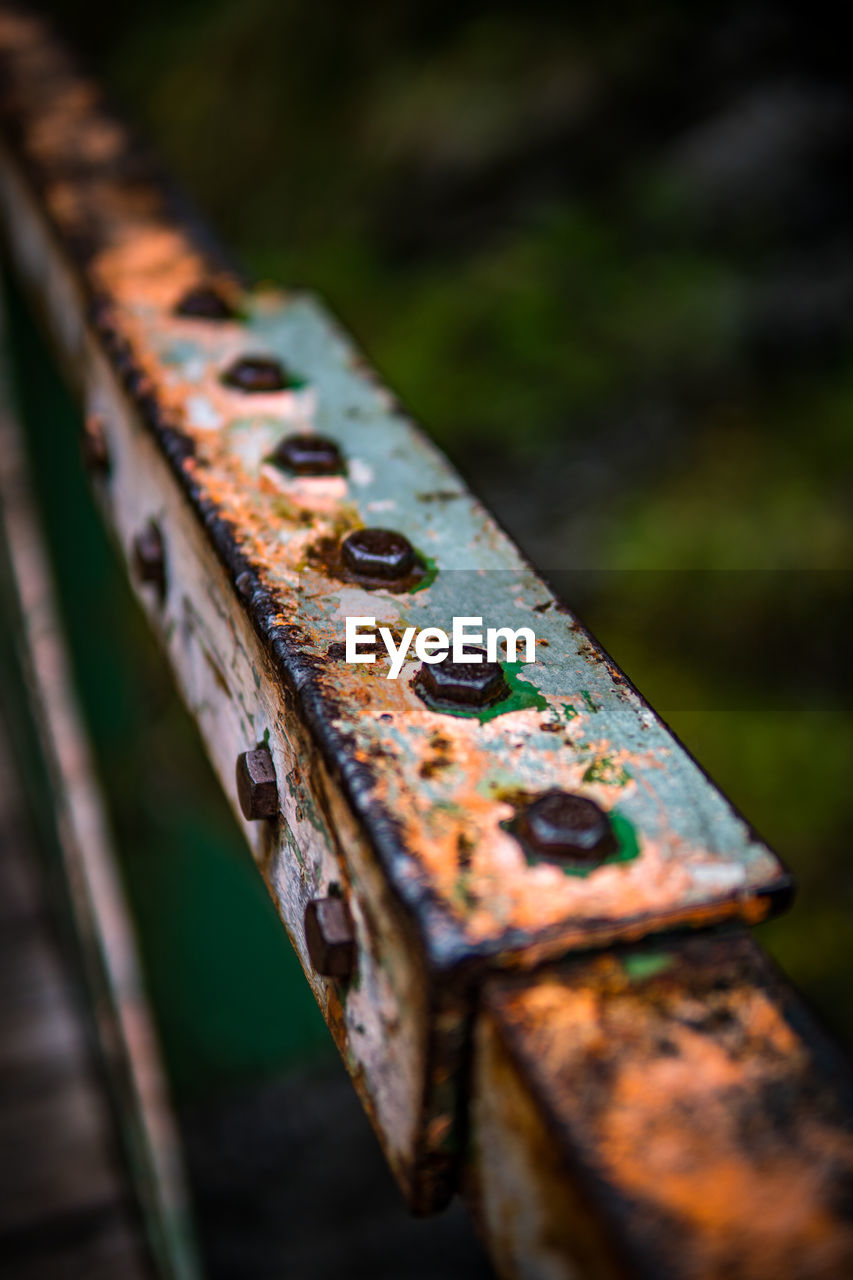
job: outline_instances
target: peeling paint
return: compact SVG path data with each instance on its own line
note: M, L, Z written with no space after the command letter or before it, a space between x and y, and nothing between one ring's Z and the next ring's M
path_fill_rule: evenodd
M853 1174L853 1115L850 1071L770 963L745 935L706 936L572 963L531 978L497 979L489 986L477 1039L472 1191L506 1274L567 1280L583 1275L762 1280L771 1276L843 1278L853 1273L853 1226L846 1189Z
M4 217L17 266L40 301L60 351L87 404L102 413L115 461L102 500L125 550L144 521L156 513L176 572L161 602L144 598L232 803L234 757L262 735L281 779L295 774L294 787L280 786L281 821L246 835L392 1166L417 1207L434 1207L448 1193L472 987L501 965L530 968L568 953L681 925L704 926L734 915L755 922L789 894L790 880L776 856L752 832L570 612L559 604L433 445L398 409L321 306L311 298L272 290L248 290L151 177L124 129L106 112L94 85L74 71L39 21L0 8L0 104L9 148L0 165ZM486 628L527 619L541 642L535 664L506 666L512 696L486 713L461 717L427 707L411 688L415 664L389 682L382 663L356 667L337 658L345 616L354 609L396 629L451 626L454 615L481 615ZM507 828L515 797L555 787L587 794L608 811L621 840L619 855L582 876L529 860ZM344 993L310 972L300 926L307 898L332 883L346 892L360 946L359 983ZM377 515L418 549L422 565L403 583L358 585L342 570L337 547L350 531L377 524ZM269 463L278 440L293 430L315 431L338 444L347 474L322 478L290 476ZM236 358L266 353L298 373L299 387L250 395L223 384L222 375ZM210 322L174 314L186 291L206 281L229 299L235 316ZM182 598L193 598L192 626L187 626Z

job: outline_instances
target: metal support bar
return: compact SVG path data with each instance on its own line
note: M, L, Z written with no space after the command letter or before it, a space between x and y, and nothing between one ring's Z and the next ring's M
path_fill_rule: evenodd
M725 933L664 942L571 962L532 977L494 979L486 987L476 1040L469 1198L504 1275L543 1280L632 1276L644 1280L749 1280L838 1278L853 1275L853 1218L846 1190L853 1177L853 1081L847 1065L791 988L747 935Z
M5 357L4 317L0 309L0 530L10 565L14 601L8 601L20 621L17 641L32 715L47 770L43 794L55 813L58 842L99 1045L106 1068L128 1164L159 1273L171 1280L192 1280L198 1274L190 1229L188 1203L178 1140L175 1132L155 1034L145 996L131 923L119 880L115 852L82 718L78 709L46 550L31 490L20 427L12 400L9 365Z
M759 921L790 897L790 879L778 859L729 805L600 647L552 594L421 432L405 419L324 311L312 299L246 289L156 178L154 169L41 23L0 7L1 114L6 142L0 164L0 202L11 254L85 406L93 484L135 584L318 1000L401 1185L416 1211L438 1208L457 1185L467 1117L474 1116L476 1191L488 1239L507 1274L567 1276L572 1253L536 1190L535 1147L508 1137L517 1100L548 1133L547 1079L539 1091L523 1039L506 1050L502 984L530 993L530 1055L575 1064L577 1025L564 1040L559 1005L536 996L559 977L533 973L570 955L679 928ZM538 640L535 663L500 662L479 681L409 661L392 681L387 659L363 666L344 662L344 618L370 615L399 636L410 626L450 628L454 615L479 615L487 626L530 626ZM535 1195L519 1196L514 1226L504 1221L492 1150L501 1150ZM548 1204L584 1191L585 1171L562 1165L557 1141ZM669 1141L689 1145L657 1093L654 1107ZM732 1069L751 1079L751 1050Z

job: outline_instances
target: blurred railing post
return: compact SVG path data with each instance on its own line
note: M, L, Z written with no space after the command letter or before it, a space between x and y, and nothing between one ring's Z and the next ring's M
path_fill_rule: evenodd
M15 638L45 768L40 789L41 804L52 809L64 877L100 1049L134 1187L142 1212L146 1233L160 1274L174 1280L189 1280L198 1275L179 1145L173 1124L155 1034L147 1006L133 932L119 877L111 834L76 697L47 554L31 487L6 353L5 313L0 297L0 532L10 566L12 599L2 599L6 625L17 623Z

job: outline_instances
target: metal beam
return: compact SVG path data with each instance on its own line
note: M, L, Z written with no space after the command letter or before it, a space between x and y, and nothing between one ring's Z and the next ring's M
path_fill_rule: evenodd
M0 198L10 251L82 399L94 485L136 587L350 1072L409 1202L420 1212L439 1207L455 1187L472 1081L475 1098L486 1088L493 1005L478 1015L480 993L501 991L502 972L530 972L578 950L622 944L662 931L760 920L790 897L791 880L777 858L726 801L602 649L536 574L422 433L405 418L322 308L309 297L247 289L161 184L154 168L41 22L0 7L3 133ZM539 642L535 664L503 663L496 690L442 697L413 662L391 681L386 660L364 667L342 661L345 616L372 616L394 631L450 624L459 615L480 615L488 626L531 626ZM533 807L555 791L593 802L611 841L592 863L550 856L547 813ZM476 1111L479 1140L505 1123L501 1107ZM553 1047L563 1043L544 1017L539 1031ZM495 1247L513 1275L518 1253ZM472 1045L478 1047L473 1078L465 1071ZM390 530L371 547L364 530ZM309 476L297 452L314 452ZM545 978L518 978L533 993ZM501 1224L485 1211L490 1239Z
M664 939L613 954L566 962L532 977L493 979L485 990L475 1055L469 1197L503 1275L542 1280L628 1276L644 1280L769 1280L773 1277L838 1280L853 1273L853 1216L847 1191L853 1177L853 1082L849 1067L784 979L749 937L727 932L674 941Z

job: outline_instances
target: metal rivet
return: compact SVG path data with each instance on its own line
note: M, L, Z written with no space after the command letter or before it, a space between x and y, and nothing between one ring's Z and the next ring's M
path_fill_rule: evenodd
M164 543L160 529L155 520L150 520L143 530L135 536L133 547L134 567L139 581L154 586L161 601L166 597L166 577Z
M104 422L100 414L87 414L84 423L81 438L81 450L85 467L93 474L108 475L110 470L110 460L106 437Z
M248 355L235 360L222 375L222 380L225 385L247 393L264 393L281 391L291 385L292 381L279 361L271 357Z
M414 550L406 538L396 531L374 528L355 530L345 538L341 547L343 563L354 575L367 580L397 581L404 578L413 571L416 562Z
M530 803L516 821L516 833L530 851L544 858L595 863L599 862L617 850L617 844L608 815L596 802L589 798L560 790L551 790Z
M276 447L271 458L275 465L298 475L313 476L322 476L340 474L343 470L342 458L337 443L323 436L306 433L297 433L285 437Z
M278 792L275 771L270 751L264 746L243 753L238 757L236 765L236 781L239 804L244 817L250 821L274 817L278 812Z
M500 663L485 661L485 650L472 648L467 652L479 654L483 660L478 663L459 663L447 658L438 663L422 665L415 678L415 689L440 710L444 704L448 709L463 708L483 708L500 701L509 695L510 691Z
M311 900L306 907L304 919L304 935L309 958L315 971L322 976L340 979L348 979L354 971L356 962L356 945L352 920L346 904L338 897L325 897Z
M182 317L218 321L229 320L235 318L235 311L228 301L214 286L203 284L189 289L182 297L175 307L175 314Z

